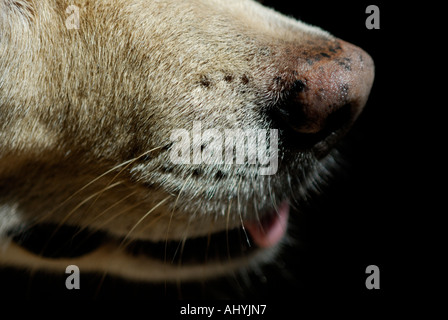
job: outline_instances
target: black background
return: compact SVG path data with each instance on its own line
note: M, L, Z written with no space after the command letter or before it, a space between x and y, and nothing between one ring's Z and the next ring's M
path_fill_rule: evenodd
M349 164L345 173L335 179L324 195L315 200L302 213L293 213L290 231L299 244L286 249L278 264L266 268L263 276L252 274L249 282L237 277L216 281L208 281L200 284L150 285L127 283L118 279L81 276L81 290L65 290L65 275L61 274L59 279L41 274L26 276L11 270L0 272L1 294L11 297L66 298L134 298L150 300L154 298L181 299L201 298L258 299L276 309L299 307L303 297L315 298L322 302L326 298L348 301L361 299L368 302L407 296L421 296L422 285L432 281L424 266L431 265L427 248L428 215L432 215L431 200L437 196L437 187L427 180L437 163L428 166L428 158L434 157L435 149L422 133L426 128L427 115L421 100L424 81L417 73L419 68L412 57L416 39L421 36L409 20L413 17L404 6L394 6L383 1L370 2L360 1L353 3L310 1L263 1L268 5L308 23L319 26L337 37L361 47L372 56L376 67L375 81L367 106L342 147ZM380 8L380 30L368 30L365 26L366 8L371 3ZM380 267L380 290L366 290L366 268L369 264ZM175 312L182 303L173 303ZM166 304L153 306L165 308Z

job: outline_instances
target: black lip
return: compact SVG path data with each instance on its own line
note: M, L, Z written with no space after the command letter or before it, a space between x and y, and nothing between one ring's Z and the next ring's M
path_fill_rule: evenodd
M20 245L23 248L35 254L43 257L55 259L60 258L73 258L85 255L93 251L99 247L105 238L104 234L100 232L93 232L89 230L70 226L60 226L49 224L42 224L27 228L19 232L15 231L9 232L13 241Z
M135 240L123 244L123 239L112 238L104 233L70 226L58 226L50 224L42 224L21 231L9 232L12 240L25 249L37 255L47 258L56 259L80 257L98 249L103 243L114 243L117 248L121 247L129 254L136 257L140 256L159 260L171 264L204 264L210 261L219 261L223 262L244 256L256 250L256 246L242 228L219 232L205 237L190 238L183 240L174 240L154 242L141 240Z

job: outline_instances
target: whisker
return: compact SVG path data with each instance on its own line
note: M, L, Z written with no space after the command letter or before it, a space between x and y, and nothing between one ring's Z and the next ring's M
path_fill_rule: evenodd
M179 270L182 266L182 257L184 250L186 241L188 237L188 230L190 226L190 221L191 223L190 219L185 230L185 234L184 237L180 243L180 250L179 257L178 268ZM176 284L179 296L182 297L182 293L181 289L182 281L180 277L179 277L176 282ZM179 246L178 246L173 256L172 263L173 263L179 249Z
M229 202L228 209L226 217L226 235L227 253L228 259L230 262L231 258L230 252L229 235L229 221L230 217L231 203L232 200L230 198Z
M263 226L261 222L260 215L258 210L258 206L256 201L254 197L254 209L257 221L258 224L263 232L265 231Z
M59 227L65 223L71 216L71 215L83 205L89 201L100 193L102 193L119 185L123 183L123 181L119 181L115 183L106 187L95 193L86 198L77 205L67 214L66 215L63 220L59 223Z
M123 239L119 246L119 248L121 248L129 238L132 233L148 216L155 210L170 198L172 197L170 196L169 196L162 200L150 210L141 218L135 224Z
M94 218L87 223L87 225L92 225L92 223L99 219L99 218L105 214L110 210L116 206L132 196L138 192L139 191L135 191L131 193L118 201L113 203L112 205L105 209L94 217ZM88 227L81 227L79 231L76 234L75 232L75 236L79 233L86 229ZM137 204L140 204L144 201L142 201ZM132 208L136 207L134 206L130 207Z
M268 185L269 193L272 203L274 207L277 210L278 205L277 207L276 201L273 195L272 190L271 183L271 179L268 178Z
M68 220L73 214L78 209L83 205L89 201L99 193L105 191L104 189L111 189L123 183L124 182L120 181L112 185L99 191L88 197L81 202L64 217L58 224L43 247L41 252L44 252L53 238L60 229Z
M237 193L237 202L238 212L241 224L241 227L244 233L248 246L251 247L251 244L247 233L245 228L241 211L241 206L239 192L242 180L242 176L239 180L239 182L237 188L238 192Z
M145 199L142 200L136 203L131 206L126 208L115 214L110 217L101 224L96 227L99 229L103 229L101 228L108 224L112 221L125 213L130 211L139 206L147 200Z
M97 288L95 292L94 297L97 298L99 297L100 293L101 290L107 275L107 272L109 271L104 271L99 281Z
M170 215L170 217L166 233L165 240L166 238L165 242L164 263L166 264L167 251L168 239L169 229L170 231L173 215L174 217L174 212L176 208L178 201L180 198L182 192L187 183L191 178L193 174L189 174L191 175L186 179L179 192L177 197Z
M149 150L134 158L123 162L115 166L89 182L79 189L66 199L58 205L52 210L40 216L32 223L28 226L30 227L34 226L40 223L53 214L65 204L87 188L105 176L121 167L125 166L112 180L109 184L124 170L131 164L150 153L159 149L163 148L165 146L160 146Z
M172 263L174 263L174 260L180 248L179 256L179 259L178 266L180 269L182 262L182 256L184 251L186 240L187 242L188 236L188 230L190 226L190 221L189 221L185 230L184 236L182 240L183 241L180 241L179 245L176 250L176 251L173 256Z
M158 215L158 216L153 218L151 222L147 223L146 225L141 228L141 231L143 231L151 227L159 221L160 219L164 217L163 213L162 215Z
M116 218L140 205L147 200L145 199L141 201L130 207L129 207L114 215L101 225L105 225ZM132 229L132 230L128 232L127 236L122 240L116 251L118 253L125 245L126 237L129 237L131 233L136 226ZM101 287L106 276L107 276L108 270L105 270L102 274L101 282L99 286L98 285L98 289L97 293L99 293ZM146 214L145 213L145 217L148 215L160 205L170 197L167 197L154 207ZM143 218L137 223L137 224L144 220L143 219ZM109 258L112 259L112 256Z
M295 191L292 185L291 173L290 172L289 167L287 170L287 180L289 185L290 193L291 196L294 203L294 204L299 203L295 196Z
M255 193L252 198L253 198L254 212L255 210L256 219L260 227L264 230L262 226L262 225L259 212L258 209L257 198ZM253 188L253 190L257 190L256 182L254 177L252 177L251 181Z

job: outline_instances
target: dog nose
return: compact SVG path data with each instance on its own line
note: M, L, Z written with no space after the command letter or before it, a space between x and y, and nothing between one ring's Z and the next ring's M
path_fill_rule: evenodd
M342 40L338 41L327 47L327 51L320 46L318 50L310 50L303 56L299 57L299 65L287 74L283 73L279 77L283 83L283 96L275 107L282 120L290 128L290 135L295 145L301 148L311 148L325 140L327 149L330 143L339 139L350 127L361 112L368 98L373 83L374 73L374 64L372 58L363 50Z

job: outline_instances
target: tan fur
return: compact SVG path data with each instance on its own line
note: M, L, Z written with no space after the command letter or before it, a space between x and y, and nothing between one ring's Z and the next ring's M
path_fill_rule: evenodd
M202 271L180 273L177 267L165 274L154 271L164 269L156 263L142 262L136 258L116 259L111 249L111 262L88 264L78 260L52 262L37 256L29 257L6 240L6 231L42 223L62 224L103 231L118 239L142 239L154 241L183 240L241 226L241 219L252 219L284 199L286 180L300 197L305 195L316 181L327 175L325 167L333 161L331 155L319 161L307 154L295 156L289 171L282 168L274 177L260 177L250 168L207 166L197 176L194 166L172 166L168 154L170 133L177 128L191 129L195 120L214 128L269 128L265 119L259 107L278 98L270 95L274 77L284 72L287 67L277 63L287 48L337 45L339 40L319 29L288 18L249 0L132 0L74 1L80 10L80 29L66 29L65 22L68 16L65 10L73 1L0 0L0 225L5 241L0 250L0 262L32 268L56 269L65 264L80 264L80 270L110 272L131 278L148 279L198 278ZM219 274L248 264L249 258L225 266L212 265L202 276ZM273 248L269 254L257 254L253 261L263 262L273 255ZM136 264L153 265L145 274ZM225 178L215 181L217 170L225 173ZM366 68L371 66L371 60L366 59ZM373 78L365 83L369 89Z

